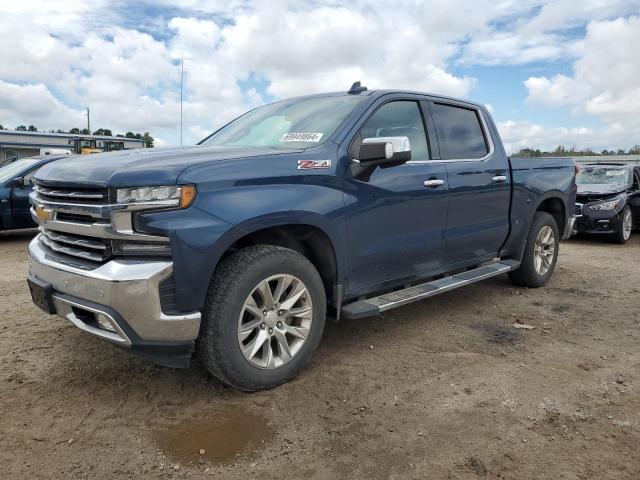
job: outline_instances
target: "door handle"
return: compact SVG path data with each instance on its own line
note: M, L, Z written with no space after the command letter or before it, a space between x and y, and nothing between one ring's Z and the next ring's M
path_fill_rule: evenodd
M499 183L503 182L507 180L507 177L504 175L497 175L492 177L493 182Z
M444 185L444 180L440 179L431 179L423 182L424 187L436 187Z

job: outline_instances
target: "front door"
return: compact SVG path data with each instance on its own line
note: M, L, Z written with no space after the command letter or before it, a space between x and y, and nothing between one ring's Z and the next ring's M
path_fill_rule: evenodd
M447 215L447 173L445 164L429 164L430 155L421 107L418 101L394 100L384 104L375 111L360 130L355 142L374 137L409 136L412 161L406 164L387 168L377 168L365 176L348 178L351 185L345 194L347 212L352 212L347 221L351 267L349 287L350 292L361 290L388 281L396 280L441 267L444 250Z
M11 195L11 202L13 222L14 228L22 228L35 227L35 224L31 217L30 210L29 195L32 191L33 187L31 181L34 171L23 177L25 184L17 183L12 186Z
M437 135L441 161L446 162L448 173L449 203L449 218L447 226L447 238L444 259L445 264L449 266L476 260L483 261L496 255L507 237L509 230L509 216L511 185L508 161L502 150L495 148L492 138L498 138L490 132L482 111L464 104L432 102L429 106Z

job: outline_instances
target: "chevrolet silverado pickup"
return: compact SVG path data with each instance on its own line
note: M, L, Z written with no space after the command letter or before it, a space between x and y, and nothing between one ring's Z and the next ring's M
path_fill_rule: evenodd
M508 159L492 118L484 106L467 101L408 91L370 91L356 83L348 92L310 95L271 103L240 116L193 147L126 151L63 159L46 166L36 173L31 212L41 231L28 247L30 262L28 281L33 301L47 313L62 316L86 332L167 366L187 367L196 350L209 372L229 385L247 391L270 388L293 378L309 361L322 336L326 318L362 318L504 273L520 286L540 287L550 279L556 264L560 240L572 232L576 191L574 162L569 159Z

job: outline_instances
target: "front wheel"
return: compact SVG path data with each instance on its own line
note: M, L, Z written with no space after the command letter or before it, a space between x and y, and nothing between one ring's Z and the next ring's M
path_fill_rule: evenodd
M620 215L620 220L618 228L616 232L613 236L614 241L619 244L625 244L629 239L631 235L633 228L632 210L627 204L622 211Z
M325 290L319 274L311 262L304 256L290 249L268 245L246 247L232 254L221 262L211 283L206 304L200 341L202 359L210 373L232 387L247 391L267 389L286 382L299 373L310 360L320 341L324 328L326 312Z
M536 212L525 246L522 261L519 268L509 273L511 280L518 285L527 287L536 288L545 285L551 277L556 265L560 239L558 227L554 218L546 212Z

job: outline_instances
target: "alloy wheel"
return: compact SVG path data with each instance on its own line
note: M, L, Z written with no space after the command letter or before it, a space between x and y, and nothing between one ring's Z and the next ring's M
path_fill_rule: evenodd
M545 225L540 231L535 241L534 254L534 264L537 275L543 276L550 270L553 260L555 252L555 236L553 230L550 226Z
M622 226L623 230L623 236L624 240L628 240L630 238L632 230L632 217L631 210L627 209L626 208L623 218Z
M305 343L309 334L313 317L313 307L309 291L304 283L294 275L278 274L265 279L255 286L245 301L238 320L238 342L242 353L246 360L254 366L265 369L277 368L291 361L301 349Z

